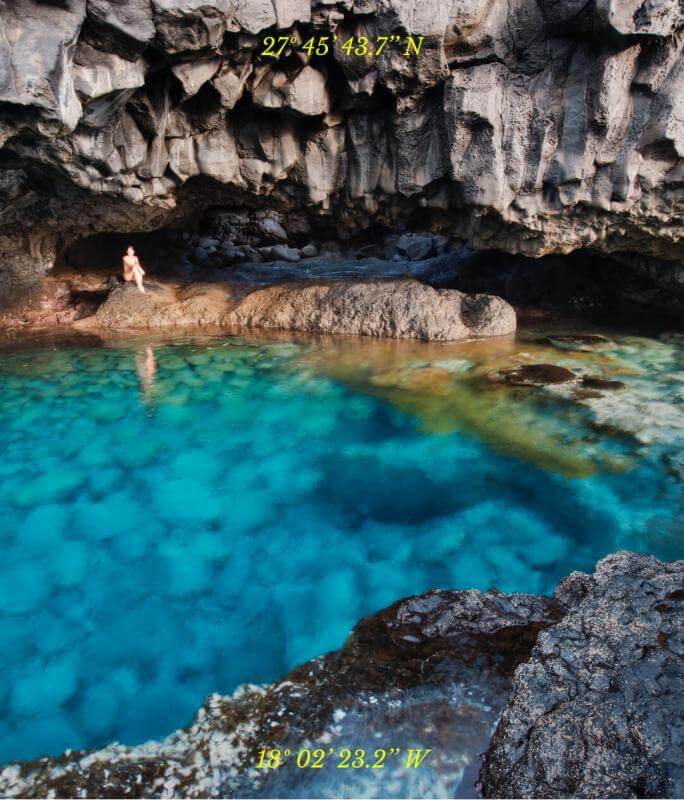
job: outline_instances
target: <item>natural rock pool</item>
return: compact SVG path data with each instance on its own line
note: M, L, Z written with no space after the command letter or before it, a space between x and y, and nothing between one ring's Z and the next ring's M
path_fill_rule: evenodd
M436 587L546 593L572 569L591 570L600 556L618 549L645 551L667 560L681 556L684 527L684 336L641 336L605 330L608 340L562 340L565 329L525 329L515 338L453 344L294 337L77 338L12 340L0 346L0 652L0 762L118 741L134 744L187 724L207 693L275 679L294 665L338 646L360 617L405 596ZM564 383L541 389L491 382L489 373L540 363L567 367L577 375L623 382L624 388Z

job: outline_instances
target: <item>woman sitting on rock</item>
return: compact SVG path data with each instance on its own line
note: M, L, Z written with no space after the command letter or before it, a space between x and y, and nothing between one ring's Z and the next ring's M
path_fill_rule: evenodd
M145 294L145 289L143 285L143 276L146 274L142 267L133 247L129 246L126 253L123 257L123 277L126 282L134 281L141 292Z

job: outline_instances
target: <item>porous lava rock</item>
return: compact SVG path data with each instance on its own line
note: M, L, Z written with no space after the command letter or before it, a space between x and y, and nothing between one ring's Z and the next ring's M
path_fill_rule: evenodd
M240 326L309 332L444 341L509 334L515 332L516 318L513 308L498 297L487 295L466 295L454 290L436 289L413 280L362 282L338 281L315 285L293 283L268 287L254 292L245 297L227 317L227 321Z
M679 797L684 793L683 731L684 647L682 616L684 609L684 561L664 564L646 554L616 553L600 561L593 576L574 572L558 586L553 598L567 610L562 621L541 634L528 662L516 671L511 698L504 711L486 755L482 772L483 791L486 797L584 797L588 798Z
M427 2L420 0L208 0L200 3L175 0L60 0L5 0L0 5L0 290L4 298L41 277L70 242L94 231L144 231L189 221L212 205L301 211L347 232L378 223L395 226L421 215L432 225L475 246L537 256L588 248L623 256L673 293L682 291L683 124L684 71L681 2L506 0ZM377 57L348 55L341 44L350 36L400 36ZM265 36L285 37L287 45L278 59L263 55ZM337 43L310 56L300 45L310 37ZM405 55L407 36L423 37L420 55Z

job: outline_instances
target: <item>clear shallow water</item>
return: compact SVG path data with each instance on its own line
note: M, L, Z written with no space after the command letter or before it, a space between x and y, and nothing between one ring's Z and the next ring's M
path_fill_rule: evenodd
M649 551L663 558L681 557L684 418L684 342L619 336L616 349L595 353L560 351L538 341L539 331L520 340L438 345L346 339L284 341L225 339L45 343L0 348L0 653L0 762L119 740L132 745L188 723L208 692L231 692L239 683L271 681L304 660L339 646L357 619L402 597L436 587L548 592L572 569L590 570L600 556L619 548ZM491 384L483 377L492 368L547 361L626 381L625 392L585 399Z

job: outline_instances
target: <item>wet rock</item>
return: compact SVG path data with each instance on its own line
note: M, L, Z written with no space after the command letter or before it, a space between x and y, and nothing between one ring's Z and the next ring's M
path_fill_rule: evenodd
M491 373L487 376L491 381L520 386L536 387L574 382L579 381L579 377L571 370L561 366L548 364L536 364L532 365L524 365L514 368Z
M597 334L577 334L579 335L557 336L548 337L548 342L559 349L565 350L588 351L613 349L616 345L610 338Z
M212 237L201 237L198 242L199 247L203 248L208 251L213 248L217 248L221 243L219 239Z
M573 397L579 400L587 400L598 399L603 397L602 392L592 389L580 388L574 392Z
M237 251L235 246L230 242L224 242L219 246L219 251L223 257L229 260L232 260L236 258Z
M211 696L190 725L161 741L128 748L117 744L98 751L69 752L60 758L46 758L0 768L0 793L4 796L221 797L344 796L343 787L308 783L311 771L283 765L279 770L254 769L261 748L343 747L356 740L361 746L396 733L435 749L436 765L421 766L422 790L397 782L398 775L386 770L373 777L378 796L424 796L439 786L449 796L475 796L480 753L486 750L480 776L485 797L675 797L683 794L680 752L682 667L681 609L684 580L684 562L663 563L644 554L616 553L599 562L593 575L573 573L558 586L553 598L491 592L434 590L399 602L359 622L343 648L293 670L283 680L264 687L243 686L231 697ZM362 783L357 796L370 796L370 786ZM486 742L499 719L491 744ZM98 699L107 712L106 696Z
M467 295L451 290L437 290L412 280L358 282L340 281L323 284L283 284L259 290L247 296L226 319L227 323L249 327L339 334L446 341L481 336L494 336L512 333L516 327L515 311L500 298L486 295Z
M339 242L330 240L323 242L320 247L320 254L321 258L338 259L342 258L342 249Z
M300 252L297 248L293 248L283 244L278 244L269 248L269 257L274 260L282 260L290 262L297 262L301 260Z
M625 388L625 383L621 381L617 380L608 379L601 376L586 376L582 378L582 386L589 389L600 390L606 390L610 391L621 390Z
M257 226L264 235L270 238L282 241L286 241L288 237L287 233L280 223L275 219L271 217L267 217L257 221Z
M479 752L486 745L490 729L507 696L514 668L526 659L540 631L560 618L560 606L548 598L477 591L459 592L435 591L397 603L376 615L361 620L342 649L295 669L282 680L265 687L243 686L231 697L211 696L190 725L165 740L132 747L114 745L99 751L71 752L59 759L50 758L0 768L0 792L5 796L87 796L184 797L307 796L305 771L284 764L280 770L258 770L254 768L264 743L298 750L307 746L344 747L360 735L359 746L400 731L407 741L420 741L440 752L435 777L454 794L472 794L477 772ZM384 797L408 774L403 767L395 773L389 769L374 776L374 787L382 780ZM327 795L313 788L310 796ZM411 795L409 784L400 793ZM368 786L359 789L361 795L368 794ZM338 786L332 794L344 794Z
M616 553L600 561L593 576L575 572L560 584L553 597L567 609L562 622L541 634L528 662L516 671L512 696L505 709L485 757L482 773L483 792L486 797L678 797L684 793L684 770L681 763L682 697L684 674L681 617L684 594L684 561L664 564L645 554Z
M408 233L403 235L396 241L396 249L399 255L414 261L425 259L432 255L436 255L436 237L428 234L427 235Z
M259 263L263 260L259 252L249 245L245 245L236 248L236 255L239 259L254 263Z

